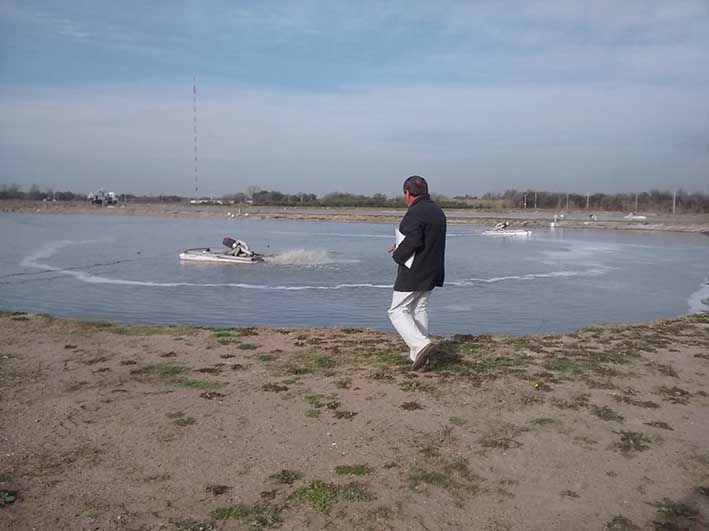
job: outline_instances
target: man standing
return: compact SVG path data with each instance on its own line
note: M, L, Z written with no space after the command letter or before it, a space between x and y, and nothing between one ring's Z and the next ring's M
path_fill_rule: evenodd
M443 286L444 280L444 262L447 219L441 208L429 197L427 181L421 176L411 176L404 181L403 190L408 209L399 226L399 230L405 237L398 246L390 250L398 268L391 307L388 311L389 318L399 334L409 347L413 370L418 370L428 362L433 345L428 336L428 324L427 305L433 288ZM406 261L414 255L413 263L408 268Z

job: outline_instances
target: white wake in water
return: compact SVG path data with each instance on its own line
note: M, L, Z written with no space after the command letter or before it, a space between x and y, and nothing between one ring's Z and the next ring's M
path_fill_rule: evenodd
M201 288L220 287L275 291L338 290L357 288L382 289L392 289L392 284L354 283L344 283L330 286L316 285L305 285L295 286L237 283L158 282L120 279L91 274L86 271L56 267L39 261L49 258L68 245L79 244L98 243L94 240L78 241L62 240L45 245L38 251L22 259L21 266L35 268L73 277L79 281L91 284L104 284L172 288L173 287L197 287ZM492 283L506 281L525 281L543 278L600 276L612 268L594 268L580 271L555 271L551 272L488 278L472 278L446 282L446 286L471 286L481 283ZM331 258L325 251L315 251L295 250L272 257L268 261L275 264L317 265L344 261ZM709 294L698 295L698 301Z
M78 245L85 244L100 243L100 240L82 240L78 241L66 240L61 240L47 244L34 253L25 257L21 260L20 265L24 267L38 268L50 271L64 271L63 269L58 267L40 263L37 261L49 258L58 252L62 248L71 245Z
M268 231L269 234L292 236L306 236L312 238L316 238L320 236L331 236L349 238L364 238L368 239L375 238L385 238L392 239L392 235L357 233L322 232L289 231Z
M447 282L446 285L469 286L479 283L494 283L498 282L519 280L523 281L544 278L584 277L602 276L612 269L609 267L599 267L578 271L566 270L543 273L534 273L522 275L517 275L487 278L476 278L464 279L456 281Z
M54 272L73 277L80 281L91 284L104 284L157 287L226 287L261 290L292 291L317 290L336 290L352 288L368 288L391 289L392 285L384 284L358 283L345 283L332 286L304 285L298 286L286 286L239 283L203 283L181 282L159 282L119 279L95 275L88 272L79 270L65 269L39 262L39 260L47 259L57 253L61 248L74 244L98 243L94 240L78 241L62 240L46 245L36 252L23 258L20 265ZM269 258L270 262L278 264L317 265L333 263L341 263L347 261L330 258L325 251L316 251L296 250Z
M698 313L709 312L709 277L700 287L697 291L691 294L688 300L689 309L691 314Z

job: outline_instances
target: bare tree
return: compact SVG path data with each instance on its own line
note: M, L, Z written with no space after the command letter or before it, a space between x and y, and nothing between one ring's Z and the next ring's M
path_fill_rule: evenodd
M259 193L262 189L258 186L253 185L249 185L246 191L246 194L249 199L253 199L254 195Z

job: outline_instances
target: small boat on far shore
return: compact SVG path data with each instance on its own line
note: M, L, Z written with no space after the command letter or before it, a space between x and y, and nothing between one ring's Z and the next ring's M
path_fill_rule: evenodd
M642 215L638 215L631 211L628 215L624 216L624 219L629 220L646 220L647 218L646 216Z
M498 223L492 230L485 230L482 234L486 236L497 236L520 237L526 237L531 235L531 231L523 229L507 229L512 224L508 221Z
M501 230L486 230L481 233L486 236L520 237L524 237L531 236L532 231L526 230L505 229Z

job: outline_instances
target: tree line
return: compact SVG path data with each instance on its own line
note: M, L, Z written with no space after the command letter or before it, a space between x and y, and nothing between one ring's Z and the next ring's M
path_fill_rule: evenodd
M609 194L605 193L587 194L511 189L498 193L487 193L480 197L468 195L449 197L434 194L434 198L445 208L494 209L542 209L563 210L673 212L673 205L677 212L698 213L709 213L709 194L696 192L651 190L646 192ZM354 207L371 207L400 208L406 206L401 196L389 197L379 193L370 195L335 192L321 196L311 193L289 194L274 190L263 190L251 185L246 192L230 193L217 198L202 198L202 203L235 204L249 204L267 206ZM39 186L33 184L26 193L19 184L0 185L0 199L52 200L63 201L87 200L87 194L78 194L70 191L40 190ZM146 203L173 203L188 202L190 198L177 195L146 195L120 194L119 202Z
M262 190L256 187L249 187L246 193L226 194L221 199L225 202L238 204L245 203L267 206L309 206L332 207L384 207L399 208L405 206L404 198L400 196L390 198L383 194L377 193L370 196L366 195L338 192L330 193L320 197L312 193L303 193L289 194L274 190ZM451 208L469 208L472 206L463 200L450 199L444 196L436 196L443 206Z
M56 191L51 188L41 191L38 185L32 185L28 191L24 192L21 186L16 184L0 185L0 200L5 199L35 200L38 201L84 201L89 199L88 194L82 194L69 191ZM117 197L120 202L149 203L178 203L188 201L189 198L177 195L147 195L119 194Z
M636 212L640 211L653 212L672 212L674 207L678 212L709 213L709 194L696 192L688 193L681 189L675 192L671 191L651 190L646 192L609 194L605 193L584 194L526 190L521 191L512 189L501 193L493 194L485 194L482 198L497 201L501 201L506 208L525 209L533 208L563 210L582 210Z
M27 192L22 191L22 187L16 184L0 185L0 199L15 199L42 200L46 199L50 200L55 199L58 201L63 201L86 200L87 194L79 194L69 191L56 191L52 189L48 189L43 192L37 185L32 185Z

